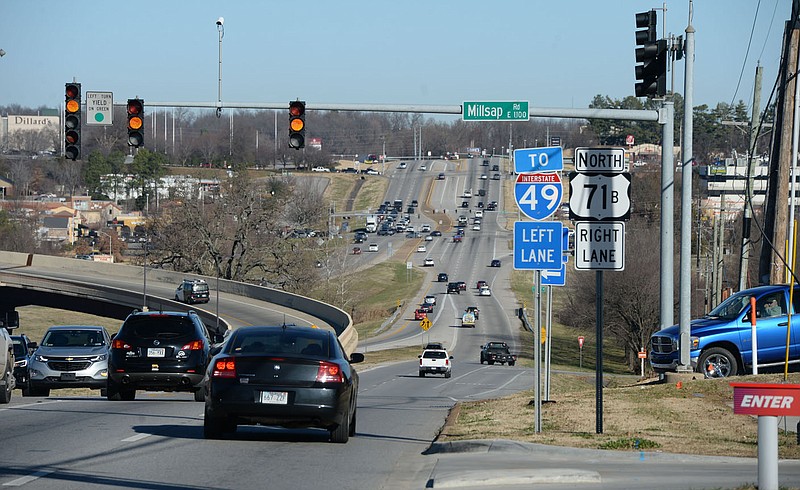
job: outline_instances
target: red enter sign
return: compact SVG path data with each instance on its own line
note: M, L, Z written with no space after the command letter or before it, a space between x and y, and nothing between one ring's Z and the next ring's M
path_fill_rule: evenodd
M734 414L777 416L800 416L800 385L782 384L734 383L729 383L734 389Z

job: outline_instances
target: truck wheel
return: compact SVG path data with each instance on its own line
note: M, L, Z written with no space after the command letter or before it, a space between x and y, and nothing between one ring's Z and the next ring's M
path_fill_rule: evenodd
M6 404L10 402L12 395L12 386L11 379L12 381L12 376L10 371L6 371L4 378L4 385L0 389L0 404Z
M737 359L731 352L724 348L718 347L713 347L702 353L698 361L698 371L702 372L706 378L721 378L736 375L740 372Z
M494 365L494 361L488 360L490 361L487 361L489 365Z
M421 371L419 371L419 377L425 377L425 372Z
M512 361L508 363L509 366L513 366L515 365L515 361Z

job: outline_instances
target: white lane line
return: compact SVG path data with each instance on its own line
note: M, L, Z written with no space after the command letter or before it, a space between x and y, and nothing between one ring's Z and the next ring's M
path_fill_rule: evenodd
M142 434L138 434L121 440L121 442L135 442L143 439L152 435L143 433Z
M47 401L31 403L22 405L17 405L0 409L0 412L8 410L13 410L46 405L48 404L59 403L66 400L50 400L52 401Z
M27 476L21 477L16 479L9 482L4 483L3 486L11 486L15 487L18 486L22 486L44 476L54 472L51 470L46 471L37 471Z

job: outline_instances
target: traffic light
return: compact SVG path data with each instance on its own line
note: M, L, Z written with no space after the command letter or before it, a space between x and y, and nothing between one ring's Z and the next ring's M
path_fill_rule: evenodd
M635 86L635 93L637 97L658 97L666 95L666 83L667 59L668 53L666 40L656 40L656 10L651 10L647 12L637 13L635 18L637 30L635 34L637 47L635 51L636 62L643 64L635 66L635 74L637 82Z
M300 149L305 147L305 124L304 120L305 116L305 101L291 101L289 105L289 148Z
M128 145L137 148L144 145L144 100L136 98L127 100L127 118L128 140Z
M78 83L67 83L65 86L65 116L64 120L65 130L65 157L74 161L80 159L81 155L81 85Z

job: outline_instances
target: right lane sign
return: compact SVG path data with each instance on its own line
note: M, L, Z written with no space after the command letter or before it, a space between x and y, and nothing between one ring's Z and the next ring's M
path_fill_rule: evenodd
M624 246L625 228L623 222L577 222L575 234L575 269L580 270L613 270L620 271L624 270L624 263L625 251Z

